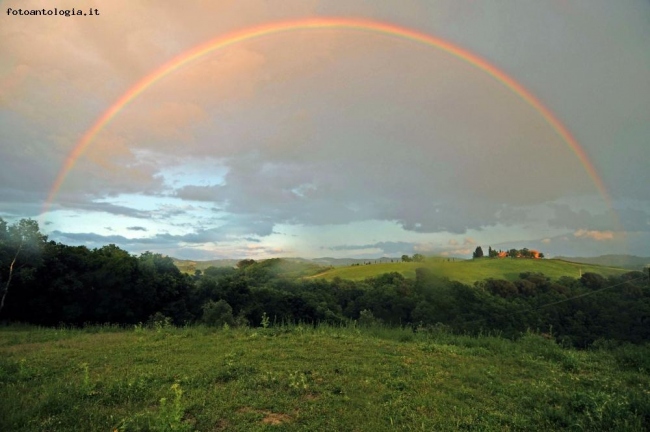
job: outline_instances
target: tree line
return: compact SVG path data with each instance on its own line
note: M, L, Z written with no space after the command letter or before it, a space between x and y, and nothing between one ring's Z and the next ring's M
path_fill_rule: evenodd
M212 267L191 275L181 273L171 258L150 252L134 256L114 245L93 249L82 246L71 246L47 240L34 221L24 220L10 226L0 218L0 283L4 305L0 311L0 320L50 326L113 323L128 325L163 320L179 325L197 323L221 326L251 325L256 326L285 322L320 323L349 323L355 321L361 325L372 323L427 329L442 327L450 331L474 334L492 332L515 338L528 330L544 332L571 346L585 347L600 339L640 343L650 340L650 293L647 276L640 272L630 272L621 276L605 278L594 273L585 273L578 279L568 277L552 280L539 273L523 273L514 281L489 279L468 285L440 277L425 268L417 269L415 279L407 279L398 273L390 273L361 281L309 279L287 276L285 262L279 259L240 261L236 268Z
M535 250L531 250L527 248L517 249L514 248L506 251L493 249L489 246L488 253L487 257L492 258L538 258L540 259L545 257L544 254L539 252ZM484 252L481 246L477 246L475 250L472 255L474 259L479 258L485 257Z

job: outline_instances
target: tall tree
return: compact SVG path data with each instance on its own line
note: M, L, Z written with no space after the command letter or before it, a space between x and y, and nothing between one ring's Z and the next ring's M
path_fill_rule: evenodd
M482 258L484 255L483 251L481 247L482 246L478 246L473 254L473 258Z
M38 223L30 219L23 219L16 223L10 226L0 217L0 278L2 293L0 300L0 313L4 307L7 295L14 277L17 272L21 272L21 276L29 277L38 265L42 249L48 238L40 233ZM5 271L7 275L5 280L4 276Z
M415 262L424 262L425 258L424 255L417 253L412 256L412 261Z

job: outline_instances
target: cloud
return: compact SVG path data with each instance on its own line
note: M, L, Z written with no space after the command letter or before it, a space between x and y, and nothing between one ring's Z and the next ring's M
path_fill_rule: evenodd
M102 235L94 233L78 233L62 232L58 230L54 230L49 234L49 238L66 243L70 242L74 244L83 244L90 245L93 247L100 247L109 244L115 244L123 247L137 245L159 245L166 242L161 240L161 238L136 238L130 239L120 235Z
M601 231L610 230L620 224L623 229L630 231L650 231L650 213L640 209L632 207L626 207L614 210L610 209L605 212L597 213L593 213L584 209L573 211L569 205L563 204L557 204L551 206L555 213L554 217L549 220L549 225L555 227L572 229L577 230L581 229Z
M224 186L202 186L188 185L175 190L174 196L184 200L196 201L215 202L221 201L219 197L220 193Z
M437 249L435 245L434 244L430 242L425 242L427 243L418 243L413 246L414 253L415 252L425 254L429 254Z
M578 238L589 238L597 241L612 240L614 239L614 232L610 231L601 231L580 229L575 231L573 235Z
M380 254L398 255L405 254L410 255L414 253L421 253L426 255L453 256L466 256L472 254L472 249L468 248L458 247L458 242L450 241L457 244L449 244L451 248L437 244L433 242L411 242L391 241L357 245L341 245L327 248L336 251L365 251L370 255L377 255L377 252L372 253L368 251L379 249ZM466 239L465 245L473 244L471 239Z
M191 128L200 125L208 120L208 114L204 108L195 103L166 101L161 104L149 110L136 111L133 115L128 117L128 122L132 123L131 130L136 131L140 133L144 132L159 144L163 140L169 140L173 142L188 142L192 139Z
M554 199L568 188L573 192L588 190L576 160L556 157L564 150L562 142L538 114L521 109L523 102L481 72L437 50L376 35L357 35L344 31L302 33L300 38L280 34L273 38L236 45L179 70L146 91L115 117L111 125L100 133L66 180L67 208L84 208L80 201L124 193L171 194L181 199L214 202L232 215L246 219L266 218L274 224L327 225L369 220L395 221L406 230L421 233L446 232L462 234L469 230L522 223L529 218L521 206ZM192 6L177 15L159 4L138 27L122 23L99 23L101 30L82 22L65 29L62 24L52 26L54 37L68 41L72 35L83 36L79 50L96 53L94 58L85 58L66 44L67 54L107 81L101 87L125 88L147 70L153 70L168 54L207 39L208 34L223 34L237 25L219 19L218 30L199 19L191 32L183 31L178 41L161 32L161 25L181 29L181 17L225 10L219 6ZM160 174L166 165L187 154L224 159L228 170L223 185L188 184L170 192ZM71 67L54 56L45 56L31 67L61 69L64 82ZM251 23L262 17L251 2L237 6ZM20 35L23 47L33 47L40 33ZM62 147L69 151L79 138L63 134ZM167 160L152 160L142 156L145 149L165 155ZM314 10L315 3L295 5L302 11ZM566 174L539 179L551 169ZM286 5L278 12L265 8L269 16L290 11ZM90 88L81 88L79 97L90 96ZM11 51L16 58L25 54Z
M53 210L75 210L89 212L101 212L119 216L126 216L135 218L146 219L151 218L151 213L148 211L139 210L131 207L104 202L83 201L75 197L66 194L66 199L56 202L52 209Z
M132 227L128 227L125 229L132 231L146 231L148 230L144 227L138 226L130 226Z
M382 253L391 254L410 254L414 252L417 245L416 243L404 242L376 242L378 243L359 245L342 245L330 247L328 249L336 251L357 251L372 249L379 249Z
M198 251L201 243L265 239L279 223L295 227L322 227L368 221L386 221L407 231L409 241L442 231L459 235L447 248L468 249L475 244L460 239L470 231L477 240L494 228L527 226L542 237L566 230L571 241L586 247L599 242L588 233L614 231L617 216L626 231L650 233L650 171L646 166L650 86L646 85L650 59L646 50L648 4L617 7L600 0L597 8L580 1L561 11L572 19L558 22L556 5L536 1L504 14L504 5L476 10L456 2L413 0L406 5L388 2L324 2L315 0L190 2L182 8L170 3L116 0L103 5L100 19L22 19L3 16L0 28L0 109L0 169L0 200L5 214L37 216L58 172L85 132L133 85L172 58L221 35L267 22L314 16L363 16L418 29L474 50L525 84L578 137L615 201L616 212L556 204L560 199L596 195L595 185L572 150L537 111L493 77L439 49L377 33L341 30L292 31L235 44L188 63L140 93L100 131L70 172L52 208L87 220L121 216L152 220L149 232L165 243L182 242ZM152 211L117 200L123 196L211 203L219 217L206 214L198 226L198 208L156 205ZM412 249L449 250L423 241L412 241ZM553 214L541 216L530 209L551 206ZM37 0L24 0L20 7L43 7ZM72 0L58 0L58 8L76 6ZM622 197L640 199L629 207ZM191 232L174 230L185 222ZM168 175L180 165L183 175ZM598 25L605 17L610 26Z
M460 256L467 256L473 253L472 249L462 248L458 248L460 249L454 249L441 252L440 255L445 257Z
M279 247L272 247L254 244L250 244L246 246L246 256L258 256L281 255L285 255L292 252Z

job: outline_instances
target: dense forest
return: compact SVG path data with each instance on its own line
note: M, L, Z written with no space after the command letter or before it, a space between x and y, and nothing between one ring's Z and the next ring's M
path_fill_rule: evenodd
M429 331L436 328L467 334L491 333L514 339L529 330L543 333L568 346L586 347L594 343L643 342L650 340L650 293L647 275L637 271L609 278L587 272L578 279L566 277L554 281L539 273L522 273L516 281L487 279L471 286L439 277L424 268L418 270L414 280L392 273L358 282L338 279L331 281L308 279L284 272L281 258L262 261L241 260L236 268L212 267L191 275L181 273L170 257L148 252L134 256L114 245L93 249L48 241L34 221L25 219L11 226L0 218L0 288L2 296L0 321L21 322L48 326L108 323L127 324L168 322L177 325L199 323L221 326L271 326L275 323L355 323L362 325L381 322L387 325L410 326L416 331Z

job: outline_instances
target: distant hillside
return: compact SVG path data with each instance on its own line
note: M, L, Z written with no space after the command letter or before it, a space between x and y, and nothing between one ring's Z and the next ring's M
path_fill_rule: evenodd
M596 257L567 257L557 256L553 258L557 259L574 262L597 265L616 267L637 270L642 270L644 266L650 265L650 257L641 257L630 255L603 255Z
M295 257L281 258L281 259L288 262L297 262L316 265L324 267L343 267L355 264L363 265L368 262L375 264L384 263L398 262L402 259L398 257L364 258L339 258L325 257L312 259L308 259ZM241 259L224 259L204 261L192 260L185 260L173 258L174 263L182 272L194 274L195 270L204 270L211 266L218 267L235 267ZM452 259L458 261L462 258L428 258L444 260Z
M340 267L324 272L313 277L330 280L336 277L352 280L362 280L369 277L375 277L388 272L397 272L408 278L415 277L416 268L425 267L430 269L440 276L470 284L476 281L490 278L512 280L516 280L519 274L525 272L540 272L553 279L565 276L578 278L581 273L591 272L606 276L624 274L628 269L576 263L553 259L534 260L530 259L485 259L457 261L449 262L442 259L429 259L423 263L401 263L368 265Z
M401 257L392 257L370 258L338 258L324 257L310 260L309 261L322 265L335 267L348 266L355 264L363 265L367 263L376 264L388 264L401 262ZM438 260L442 261L453 260L457 261L464 260L463 258L439 257L428 257L427 260Z
M398 261L401 259L397 257L368 258L341 258L324 257L320 258L316 258L309 261L311 261L318 264L337 267L342 266L348 266L354 264L364 264L365 262L390 263L392 259L392 261Z
M229 259L213 260L207 261L185 260L180 259L172 258L174 263L181 271L185 273L194 274L195 270L204 270L211 266L218 267L228 267L232 268L236 266L236 265L239 260Z
M427 267L443 277L470 284L476 281L491 278L515 280L521 272L540 272L552 278L556 279L562 276L579 277L581 273L592 272L606 276L622 274L628 271L641 269L643 264L633 266L629 260L627 266L617 265L615 260L607 259L609 257L627 257L618 255L611 255L594 258L559 258L538 260L526 259L494 259L464 260L456 258L428 257L424 263L409 262L403 263L397 258L384 257L375 259L371 258L367 259L333 258L327 257L314 259L290 258L259 260L257 267L271 269L273 274L285 277L303 277L332 279L336 277L352 280L361 280L386 273L397 272L408 278L413 278L417 268ZM230 259L203 261L182 260L174 259L176 265L182 272L193 274L197 269L203 271L209 267L235 267L240 259ZM584 262L570 262L577 259L596 260L601 259L604 264ZM650 261L640 257L631 257L642 263Z
M308 277L332 269L332 267L325 267L306 260L297 260L277 258L262 260L258 261L253 264L246 267L244 272L258 280L262 280L266 278L275 278L294 279Z
M320 273L332 268L330 265L324 265L308 260L297 258L272 258L274 259L260 260L245 270L248 272L263 272L276 277L295 278L309 276ZM235 268L240 260L222 260L200 261L185 260L173 259L174 263L183 273L194 274L196 270L204 271L210 267L220 267Z

